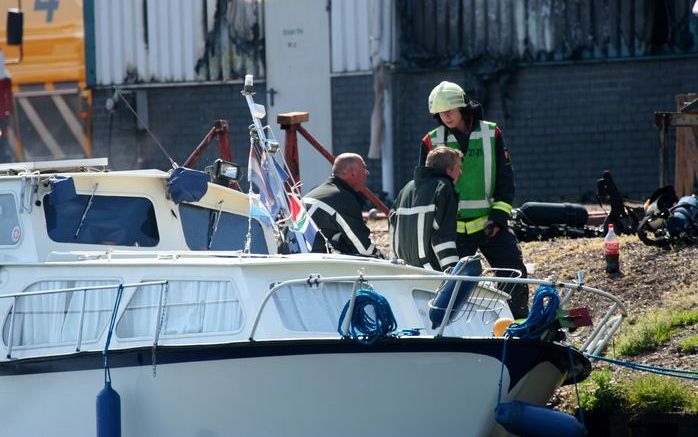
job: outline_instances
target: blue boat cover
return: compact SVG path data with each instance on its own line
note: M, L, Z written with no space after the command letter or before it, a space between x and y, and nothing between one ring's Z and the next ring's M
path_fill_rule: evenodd
M195 202L201 199L206 193L208 186L208 176L202 172L183 167L178 167L171 173L167 186L168 192L171 198L175 203L188 202Z
M71 177L56 175L51 178L50 181L51 188L50 195L53 203L58 204L75 199L76 197L76 191L74 181Z

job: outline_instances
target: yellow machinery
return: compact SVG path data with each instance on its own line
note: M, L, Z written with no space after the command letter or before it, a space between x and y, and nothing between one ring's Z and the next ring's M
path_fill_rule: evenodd
M7 68L11 75L14 98L14 110L11 117L10 142L18 160L35 160L91 157L90 122L91 93L86 89L83 13L82 0L25 0L21 4L24 14L24 34L23 53L16 47L10 47L5 44L5 22L0 22L0 42L6 61L22 58L19 63L8 64ZM2 2L0 16L5 16L8 7L19 7L20 2Z

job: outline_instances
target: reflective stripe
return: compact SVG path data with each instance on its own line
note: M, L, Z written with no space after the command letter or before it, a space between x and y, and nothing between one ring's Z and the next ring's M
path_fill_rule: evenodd
M466 223L466 230L469 235L482 230L485 229L485 225L489 217L490 216L486 215L478 219L476 219Z
M431 212L435 211L435 206L433 203L432 205L422 206L411 207L407 208L401 207L396 209L395 212L400 215L408 215L424 213Z
M437 253L442 251L446 249L456 249L456 244L453 240L448 242L442 243L435 246L433 246L434 252Z
M418 253L418 257L421 259L425 258L426 256L424 241L424 235L425 213L419 213L417 217L417 231Z
M462 209L472 209L489 208L491 205L491 201L487 200L463 200L459 201L458 206L459 210Z
M313 206L307 210L314 210L318 208L321 209L330 215L334 215L336 222L342 229L344 233L354 246L357 252L362 255L369 256L373 255L375 247L373 243L368 246L368 248L365 248L359 239L354 233L351 228L341 215L333 208L324 202L314 198L308 197L304 197L303 202Z
M489 215L486 215L467 222L463 221L457 221L457 233L463 233L472 234L481 230L485 229L485 225L489 218Z
M497 209L502 211L508 214L509 215L511 214L512 206L509 204L501 201L497 201L492 204L492 209Z
M484 174L485 190L486 196L489 196L491 192L492 174L492 141L495 133L486 122L480 120L480 132L482 139L482 143L484 167Z
M426 269L430 270L434 270L430 263L425 263L427 264L423 264L423 268Z
M457 256L451 256L439 260L440 264L442 268L450 264L457 263L459 259Z

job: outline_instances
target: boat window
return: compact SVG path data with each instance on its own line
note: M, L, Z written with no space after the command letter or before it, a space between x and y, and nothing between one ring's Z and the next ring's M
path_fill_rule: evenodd
M220 333L238 332L243 326L243 312L238 294L229 281L170 281L165 285L157 285L139 286L136 290L117 326L116 333L119 338L154 338L156 324L161 320L160 338L191 334ZM162 307L162 317L158 320L158 312Z
M469 301L465 306L469 311L462 310L456 317L456 320L447 326L444 331L444 336L481 336L488 337L492 336L492 324L498 317L498 313L501 312L501 306L494 309L486 308L480 305L476 302ZM433 291L429 291L414 289L412 295L421 319L424 324L425 329L424 333L428 335L434 335L438 333L438 329L431 329L431 321L429 317L430 301L436 296Z
M57 203L53 200L51 195L46 195L43 202L49 238L56 242L124 246L155 247L159 241L159 235L153 206L149 199L135 197L79 195L74 198Z
M115 284L113 288L18 297L15 305L6 318L3 327L3 339L5 346L9 344L10 330L13 334L12 347L41 347L68 344L76 344L81 329L81 344L96 341L107 326L112 313L118 282L114 281L55 280L38 282L26 288L23 292L33 292Z
M296 284L283 287L273 295L275 305L285 328L294 331L329 332L336 333L339 320L343 307L351 297L353 285L352 283L322 283L317 286L309 286L305 284Z
M247 216L186 204L180 204L179 208L184 234L188 247L192 250L244 250L249 221ZM253 219L251 223L251 253L262 254L269 254L263 230L259 222Z
M20 229L16 203L13 194L0 194L0 245L15 245L18 243L21 236L21 229Z

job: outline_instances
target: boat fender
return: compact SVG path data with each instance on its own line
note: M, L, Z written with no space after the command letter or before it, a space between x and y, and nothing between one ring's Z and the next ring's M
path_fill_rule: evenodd
M559 411L520 401L511 401L513 402L499 404L496 410L496 421L511 433L523 437L556 437L560 436L573 437L581 437L587 435L586 427L573 416Z
M172 171L167 184L167 191L171 198L175 203L188 202L194 202L198 201L206 194L208 186L208 176L203 172L182 167L178 167Z
M112 387L110 381L105 381L105 387L98 393L96 401L97 419L97 437L121 437L120 396Z
M477 284L476 282L466 281L447 280L443 282L437 290L437 294L435 298L429 302L429 317L432 323L432 330L441 326L444 316L452 295L456 289L458 292L450 314L448 323L452 323L459 313ZM451 271L450 275L469 276L480 276L482 273L482 268L479 256L461 258Z
M50 185L51 189L49 195L53 204L58 204L72 200L77 197L73 178L59 175L56 175L50 178Z

